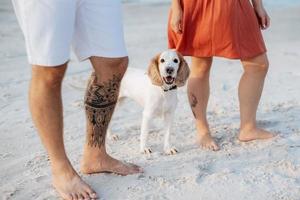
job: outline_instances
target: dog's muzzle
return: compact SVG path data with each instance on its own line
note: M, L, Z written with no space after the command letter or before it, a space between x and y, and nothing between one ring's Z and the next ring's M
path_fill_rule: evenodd
M163 77L164 82L169 85L173 84L175 80L175 78L171 76L165 76L167 77Z
M172 67L167 67L166 69L166 73L170 75L172 75L174 71L174 68Z

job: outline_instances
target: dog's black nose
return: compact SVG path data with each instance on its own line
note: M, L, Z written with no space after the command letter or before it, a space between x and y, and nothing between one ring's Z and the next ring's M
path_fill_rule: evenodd
M168 67L167 69L166 67L166 71L168 74L172 74L174 71L174 69L170 67Z

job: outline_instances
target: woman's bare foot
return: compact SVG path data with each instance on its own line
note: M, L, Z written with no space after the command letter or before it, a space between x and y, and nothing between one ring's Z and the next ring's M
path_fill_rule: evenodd
M257 128L252 128L254 129L242 130L241 130L239 135L238 138L241 142L248 142L253 140L257 140L268 139L273 137L276 136L272 133L263 129Z
M69 163L66 166L60 167L57 166L53 167L53 185L61 197L66 200L78 200L82 199L86 200L93 200L98 198L96 193L92 190L90 186L83 181Z
M106 154L100 154L96 156L94 156L87 154L84 155L81 165L81 172L85 174L102 173L113 173L124 176L143 172L141 168L138 166L133 164L122 162L113 158L112 157L105 153Z
M197 142L200 146L201 147L204 149L215 151L218 151L219 149L219 147L212 136L211 137L210 133L207 133L203 134L199 134L197 137Z

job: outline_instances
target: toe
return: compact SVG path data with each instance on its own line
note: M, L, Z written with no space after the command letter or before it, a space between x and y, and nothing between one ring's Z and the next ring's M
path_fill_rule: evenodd
M82 196L84 200L90 200L90 197L88 193L86 192L82 192L81 195Z
M139 166L136 166L135 169L136 173L143 173L143 169Z
M143 171L141 167L134 164L132 164L135 171L138 173Z
M210 144L208 147L209 150L214 151L214 146Z
M204 144L201 145L202 149L206 150L210 150L209 146Z
M275 136L276 135L270 132L266 132L265 135L267 139L271 138Z
M215 144L213 144L212 150L214 151L218 151L219 150L219 146Z
M78 194L78 200L84 200L85 198L83 194Z
M95 192L90 194L89 195L91 199L98 199L98 197L96 193Z
M129 165L129 170L128 170L130 174L132 174L141 173L142 171L140 167L136 165L132 164Z
M63 199L68 200L73 200L73 198L71 194L65 194L67 195L62 195Z
M72 195L72 199L74 200L78 200L78 195L74 193Z
M141 173L143 172L141 168L141 167L138 166L134 164L125 162L120 162L120 164L118 172L114 172L121 175L126 175L124 176L134 174Z
M138 165L131 163L126 163L125 161L125 165L126 164L129 166L137 169L140 168Z
M98 197L95 191L93 191L90 187L86 185L85 190L88 195L91 199L95 199L98 198Z

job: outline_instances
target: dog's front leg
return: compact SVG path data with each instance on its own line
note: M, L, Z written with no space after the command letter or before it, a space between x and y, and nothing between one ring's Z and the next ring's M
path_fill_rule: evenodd
M140 144L140 149L141 153L149 154L153 152L152 151L148 146L147 148L147 139L149 132L149 126L151 118L149 115L145 114L143 114L142 124L141 127Z
M173 121L174 115L174 111L164 112L164 127L165 131L164 146L164 152L168 155L173 155L177 153L179 151L176 148L171 146L170 143L170 134Z

